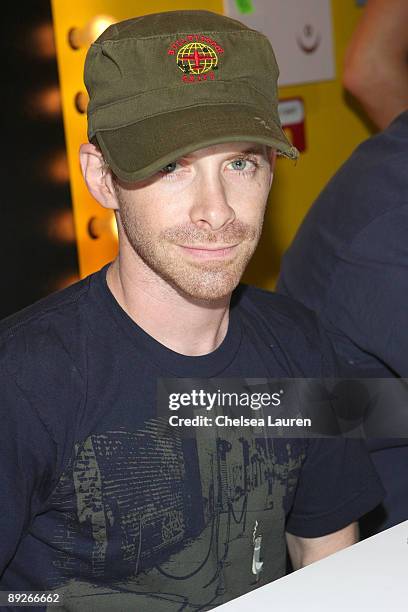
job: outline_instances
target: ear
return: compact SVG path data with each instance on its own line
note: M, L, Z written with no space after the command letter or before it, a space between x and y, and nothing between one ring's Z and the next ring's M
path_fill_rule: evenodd
M86 143L81 145L79 154L82 173L86 184L90 193L100 204L106 208L117 210L119 208L112 178L112 173L108 170L106 173L104 160L101 152L98 147L90 143Z

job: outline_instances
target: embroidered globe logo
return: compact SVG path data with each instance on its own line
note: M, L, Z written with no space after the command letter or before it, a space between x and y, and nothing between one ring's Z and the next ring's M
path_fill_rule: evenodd
M186 74L202 74L218 68L218 57L214 49L205 43L195 42L191 42L180 48L177 54L177 66Z

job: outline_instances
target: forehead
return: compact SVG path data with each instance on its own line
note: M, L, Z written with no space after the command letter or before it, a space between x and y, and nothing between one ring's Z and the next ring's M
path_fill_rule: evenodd
M251 142L232 142L228 143L217 144L202 148L196 150L183 156L184 159L190 159L192 160L211 155L252 153L257 154L262 154L267 155L268 149L267 145Z

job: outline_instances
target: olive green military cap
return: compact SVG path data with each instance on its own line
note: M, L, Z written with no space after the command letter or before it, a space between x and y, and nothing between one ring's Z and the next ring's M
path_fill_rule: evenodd
M238 141L259 143L271 146L293 160L298 154L285 135L279 120L277 83L279 71L271 44L266 36L234 19L209 11L185 10L144 15L111 25L90 47L86 57L84 78L90 99L88 107L88 139L100 147L106 161L117 176L128 183L148 177L184 155L214 144Z

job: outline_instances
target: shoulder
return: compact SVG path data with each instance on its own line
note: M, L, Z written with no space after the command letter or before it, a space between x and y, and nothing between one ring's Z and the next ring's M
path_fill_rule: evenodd
M299 376L317 377L334 375L336 368L332 346L329 335L323 327L317 315L301 303L288 296L265 290L245 285L240 285L237 294L237 298L241 312L249 325L255 321L259 331L264 334L265 339L272 336L286 357L295 367Z
M72 307L80 303L81 299L87 292L89 288L89 281L90 277L87 278L72 285L64 289L51 294L48 296L5 318L0 321L0 342L17 334L21 330L33 329L44 320L50 319L59 312L72 310Z
M288 296L271 291L262 289L248 285L240 284L238 290L238 298L240 306L244 309L255 311L267 317L270 322L278 322L291 328L295 327L305 333L313 333L317 324L317 318L314 312L298 301Z
M384 171L397 172L402 169L405 164L408 157L407 145L408 139L408 111L405 111L394 120L388 128L378 133L363 141L355 150L339 170L338 175L342 176L347 172L354 173L359 176L363 183L369 177L372 182L380 184L383 180L387 180L387 175ZM383 171L380 175L375 175L374 170L380 167ZM348 185L350 190L358 188L359 184L354 185Z
M336 206L338 218L334 221L339 222L338 233L344 226L354 228L356 231L379 215L405 204L408 185L408 177L406 171L408 160L408 111L401 115L385 130L361 143L328 183L326 187L318 198L314 206L320 215L324 215L323 206L332 212ZM345 214L351 214L349 222Z
M63 290L57 292L40 300L18 312L0 321L0 365L12 375L19 375L26 371L38 371L45 368L53 369L61 358L65 357L65 361L74 360L76 342L80 336L83 325L83 313L87 298L91 277L87 278Z
M353 295L346 283L352 272L364 283L367 267L361 264L360 252L364 250L371 272L375 271L377 262L390 254L389 259L396 259L405 242L398 238L408 230L408 175L406 171L408 160L408 111L399 116L388 129L362 143L331 179L311 207L283 258L278 289L296 297L318 312L323 312L329 291L337 295L341 292L339 279L344 282L346 295ZM377 265L379 276L384 272Z
M406 170L408 159L408 111L398 117L388 129L368 139L358 146L327 184L318 197L307 214L295 241L304 241L303 248L314 252L316 245L311 238L318 237L321 248L338 250L349 243L361 230L375 219L406 205L408 186L408 177Z

